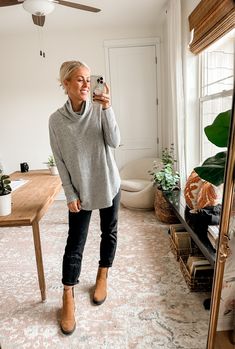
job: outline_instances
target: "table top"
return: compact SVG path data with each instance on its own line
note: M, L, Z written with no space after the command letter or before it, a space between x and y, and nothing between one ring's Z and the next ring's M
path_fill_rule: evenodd
M200 227L197 232L197 227L193 226L187 218L186 202L182 191L177 190L172 192L164 192L164 195L167 200L172 206L177 216L181 222L185 227L190 234L192 238L205 257L207 258L211 265L214 265L216 257L216 252L211 245L207 237L207 231L200 231Z
M12 212L9 216L0 216L0 227L21 226L31 225L35 220L39 221L44 214L55 199L55 197L61 188L61 181L59 175L51 175L49 170L33 170L23 173L17 171L11 174L9 178L13 181L20 180L27 180L27 182L12 192Z

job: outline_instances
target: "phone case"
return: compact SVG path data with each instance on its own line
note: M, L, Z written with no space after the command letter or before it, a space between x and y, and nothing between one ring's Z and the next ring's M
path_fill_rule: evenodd
M99 95L100 94L104 91L104 76L102 75L91 75L90 91L91 101L93 98L93 94Z

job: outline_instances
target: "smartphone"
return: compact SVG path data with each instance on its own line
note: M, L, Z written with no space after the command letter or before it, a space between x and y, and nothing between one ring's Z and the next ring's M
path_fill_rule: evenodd
M105 83L104 76L102 75L91 75L90 90L90 96L92 101L93 99L93 94L99 95L100 94L104 91L104 81Z

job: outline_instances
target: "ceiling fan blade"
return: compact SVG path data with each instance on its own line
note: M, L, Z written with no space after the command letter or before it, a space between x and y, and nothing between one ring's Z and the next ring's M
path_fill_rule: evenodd
M84 5L71 2L62 0L58 0L54 1L54 2L64 6L70 7L86 11L94 12L98 12L101 11L101 10L97 8Z
M43 27L43 26L45 22L45 16L40 16L34 15L32 14L33 23L36 25Z
M20 2L17 0L0 0L0 7L9 6L13 5L22 4L22 2Z

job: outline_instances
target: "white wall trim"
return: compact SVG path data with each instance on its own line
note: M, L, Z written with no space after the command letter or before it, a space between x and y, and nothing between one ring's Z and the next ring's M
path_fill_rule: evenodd
M142 38L128 39L110 40L105 40L104 43L104 47L106 47L110 48L115 47L140 46L144 46L160 44L160 38L156 37L151 37L149 38Z

